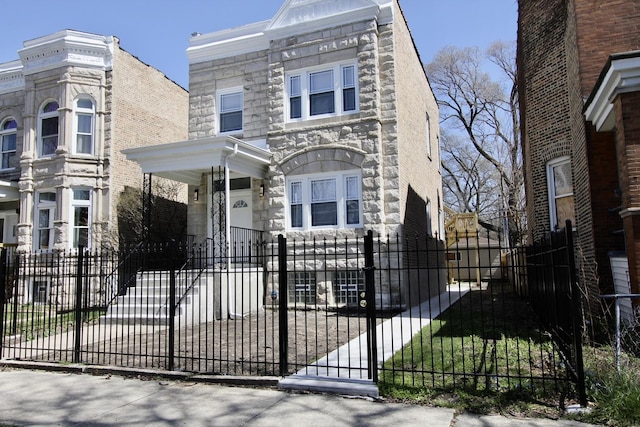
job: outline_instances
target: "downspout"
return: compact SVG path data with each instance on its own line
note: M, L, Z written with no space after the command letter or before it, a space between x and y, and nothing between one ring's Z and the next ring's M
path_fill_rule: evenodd
M225 243L227 256L226 257L226 267L228 280L227 281L227 292L228 314L231 319L241 318L245 315L236 313L233 310L232 288L230 279L231 275L231 256L230 249L231 251L230 242L231 235L230 224L231 211L230 202L230 186L229 159L236 156L238 151L238 144L234 143L233 152L225 157ZM235 274L234 276L234 284L235 282Z

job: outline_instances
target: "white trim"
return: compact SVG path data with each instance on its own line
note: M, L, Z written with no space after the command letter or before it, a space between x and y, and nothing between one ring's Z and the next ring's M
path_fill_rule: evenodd
M52 251L55 241L55 222L58 200L58 196L55 189L42 189L35 192L35 205L33 221L33 248L37 251ZM49 225L47 229L49 230L49 247L44 249L40 248L40 238L39 215L41 210L49 210ZM45 193L51 193L55 195L55 201L46 201L40 202L40 195Z
M640 52L637 52L638 56L617 59L612 58L610 65L604 77L601 82L597 87L594 96L586 106L585 113L586 120L592 122L598 131L612 131L615 127L615 116L613 102L618 94L632 92L640 91Z
M68 190L70 190L69 204L70 208L69 213L69 235L68 244L69 248L75 248L78 246L74 246L74 238L75 240L74 232L76 228L75 225L75 207L84 207L88 208L87 217L87 241L86 248L91 248L91 235L93 211L92 209L93 201L93 190L89 187L73 187ZM87 191L89 195L89 200L75 198L75 190L80 191Z
M55 156L57 150L60 145L60 112L59 114L60 105L58 101L54 99L48 99L42 103L38 111L37 124L37 132L36 155L37 158L47 158ZM42 124L43 120L53 118L58 118L57 139L57 143L56 150L52 153L47 154L43 154L43 145ZM44 108L49 104L54 102L58 105L58 109L54 112L43 112Z

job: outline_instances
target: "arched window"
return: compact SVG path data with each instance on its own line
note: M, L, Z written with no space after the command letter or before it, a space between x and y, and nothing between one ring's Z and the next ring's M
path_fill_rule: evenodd
M74 152L77 154L93 154L94 148L94 123L95 109L93 101L88 98L78 98L75 102L74 109L75 113L74 124L75 143L74 148Z
M11 119L6 119L0 128L1 169L6 169L14 167L13 160L16 154L17 124L15 120Z
M59 115L58 110L59 106L56 101L48 101L43 107L40 112L39 117L40 139L39 137L39 156L51 156L55 154L58 146L59 124Z

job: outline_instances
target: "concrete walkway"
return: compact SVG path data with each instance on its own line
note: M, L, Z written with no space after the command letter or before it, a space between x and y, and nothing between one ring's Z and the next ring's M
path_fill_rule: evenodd
M329 426L333 427L357 426L502 427L524 427L585 426L577 422L540 419L518 419L496 416L455 415L452 409L385 403L369 399L359 399L317 394L294 394L272 389L228 387L203 383L167 380L126 378L109 374L93 375L0 368L0 425L15 426L252 426L260 427L281 426Z
M284 389L342 393L365 396L378 397L378 388L371 380L367 379L368 356L367 351L367 332L353 339L321 359L290 376L280 381L280 387ZM377 325L376 330L378 366L391 358L395 353L403 348L421 329L430 324L432 320L440 315L469 291L468 285L457 285L440 295L434 297L411 309L401 313Z

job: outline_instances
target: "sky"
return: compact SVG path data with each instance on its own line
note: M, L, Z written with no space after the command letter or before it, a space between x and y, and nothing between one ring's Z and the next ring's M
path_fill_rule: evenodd
M0 30L0 63L19 59L17 52L23 47L23 41L50 34L65 29L69 29L104 35L113 35L119 37L121 47L144 62L156 68L183 87L188 89L188 63L186 52L190 35L195 32L208 33L270 19L275 15L284 0L114 0L99 2L91 2L84 0L24 0L23 6L29 13L15 13L13 18L3 20ZM400 0L422 61L429 64L438 52L447 46L487 48L493 40L512 41L516 40L517 14L517 0Z

